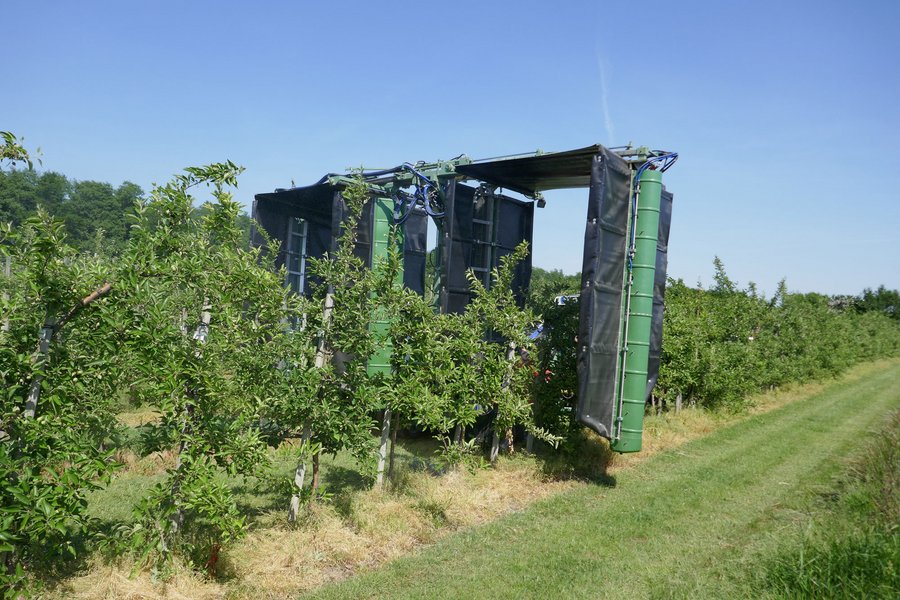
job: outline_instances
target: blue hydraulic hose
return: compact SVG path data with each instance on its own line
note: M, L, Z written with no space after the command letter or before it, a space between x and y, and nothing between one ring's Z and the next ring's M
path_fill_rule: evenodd
M663 155L651 158L639 167L635 173L633 187L631 203L631 209L632 215L629 250L628 251L628 265L629 271L632 269L633 263L634 250L636 241L636 213L640 179L644 171L652 165L656 163L663 163L659 169L661 172L665 172L678 160L678 153L669 153Z
M417 205L421 205L426 214L434 218L439 218L443 217L445 213L434 208L431 203L431 192L440 193L433 182L426 176L419 171L411 163L404 163L402 166L397 168L394 172L404 169L413 174L416 178L415 191L409 198L404 208L404 203L399 194L395 198L395 220L397 224L402 224L408 219Z

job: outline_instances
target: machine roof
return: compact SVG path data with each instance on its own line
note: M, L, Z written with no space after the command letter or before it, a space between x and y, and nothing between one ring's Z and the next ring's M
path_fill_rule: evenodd
M255 201L270 205L278 205L289 207L299 208L307 213L320 215L330 219L334 194L338 188L328 183L318 183L309 186L281 189L274 192L255 194Z
M471 178L486 182L530 196L537 192L553 189L588 187L590 183L591 167L594 156L601 152L602 146L594 145L569 151L482 161L456 167L457 172Z

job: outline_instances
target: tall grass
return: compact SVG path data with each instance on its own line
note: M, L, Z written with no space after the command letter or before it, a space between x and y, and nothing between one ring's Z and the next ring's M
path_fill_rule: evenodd
M796 544L783 550L766 564L759 582L760 595L788 598L896 598L900 590L900 571L897 566L900 555L900 494L897 489L900 478L900 409L893 414L884 431L877 436L867 450L851 467L833 506L812 522Z

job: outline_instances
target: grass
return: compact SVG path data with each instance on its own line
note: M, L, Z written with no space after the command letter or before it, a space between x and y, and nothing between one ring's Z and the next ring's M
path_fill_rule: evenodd
M645 419L645 453L613 458L597 440L586 441L585 465L573 471L592 475L590 481L560 478L574 472L532 457L506 458L497 469L451 472L435 477L431 442L407 442L398 455L400 468L396 482L385 491L372 490L349 457L322 460L322 480L332 499L309 509L297 527L284 524L286 500L271 489L243 480L231 482L250 517L251 533L224 553L216 581L176 568L164 582L126 562L107 564L98 559L78 576L62 581L52 593L65 598L292 598L304 592L329 597L549 597L594 597L624 593L631 597L728 596L766 593L733 573L769 568L758 560L783 541L781 533L807 523L801 498L813 497L819 485L842 466L836 459L855 446L860 432L877 420L879 411L899 402L889 384L899 378L900 360L860 365L839 381L788 388L755 397L756 409L744 414L717 415L689 409ZM158 452L147 457L126 456L128 464L107 488L90 497L90 513L108 525L131 520L131 507L159 478L172 457ZM291 450L274 452L273 477L288 479L294 466ZM139 427L154 416L139 414L122 418ZM836 415L846 409L849 413L842 422Z
M835 482L834 489L821 495L813 517L808 524L784 545L780 552L760 559L762 575L757 579L758 596L784 598L894 598L900 590L900 467L900 411L895 411L884 431L878 435L863 454L855 460L847 474Z
M784 534L808 522L807 503L837 474L847 469L843 459L869 437L868 431L900 404L900 362L890 361L827 386L811 395L717 430L702 438L642 460L631 468L619 468L611 485L587 485L536 503L524 511L447 538L423 552L312 593L314 598L437 598L546 597L589 598L623 596L641 598L713 598L754 597L757 588L746 576L760 558L778 548Z
M80 576L64 581L55 591L59 598L223 598L287 598L413 552L456 530L488 522L511 511L520 510L538 499L576 485L572 482L546 480L534 458L507 459L496 469L474 471L458 470L436 476L423 467L426 461L406 449L396 483L384 491L360 487L336 492L331 502L320 502L306 509L301 523L292 527L284 523L286 501L256 512L249 535L223 553L217 581L209 581L178 568L166 582L156 581L152 573L141 571L131 576L132 565L124 561L113 566L98 562ZM110 498L124 498L122 488L138 494L134 486L148 478L135 472L119 477L110 488L94 495L91 511L109 511ZM330 485L345 476L344 456L323 462L323 479ZM254 501L252 492L244 490L238 497L243 502ZM412 444L418 452L427 448L422 444ZM265 505L261 495L254 497L258 505Z
M154 452L140 458L132 451L126 449L117 454L123 466L108 486L89 495L88 502L88 515L104 522L128 523L133 519L131 510L152 486L165 478L165 469L174 467L175 455L172 451ZM296 449L287 444L281 448L270 453L271 470L259 473L259 478L236 478L228 481L236 493L238 505L250 515L254 526L264 526L273 520L271 513L287 512L287 498L282 497L274 483L292 481L296 460ZM369 487L369 480L360 472L360 468L349 455L341 454L335 457L324 456L321 464L322 491L339 498ZM411 440L399 447L396 458L400 469L413 470L426 467L434 449L430 440Z

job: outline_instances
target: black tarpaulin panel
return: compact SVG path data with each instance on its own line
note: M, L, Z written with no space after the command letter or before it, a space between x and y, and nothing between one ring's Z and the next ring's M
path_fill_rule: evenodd
M441 292L440 299L442 312L456 313L463 312L470 298L469 288L466 272L471 265L471 255L473 235L472 226L474 189L451 180L445 192L445 217L443 221L443 246L441 250L442 272Z
M282 241L287 237L288 220L282 212L273 210L270 203L262 202L257 198L253 202L251 214L252 218L250 240L253 247L262 248L266 253L271 250L267 243L266 237L260 234L261 229L270 239ZM284 253L276 257L276 263L281 264L284 260Z
M332 251L332 231L330 223L327 225L313 221L308 222L307 255L308 258L321 258L327 253Z
M458 166L455 171L468 177L531 196L536 192L551 189L586 187L590 184L593 157L601 151L602 146L594 145L582 149L516 158L499 159Z
M428 217L423 210L417 209L407 219L403 224L404 238L404 286L423 296L425 282L427 249L427 227Z
M263 193L255 195L255 204L259 208L274 214L290 214L294 216L301 214L308 220L318 220L322 222L330 222L331 217L332 199L335 188L327 184L323 184L299 188L295 188L268 193Z
M651 325L651 335L648 366L648 383L646 395L649 399L658 379L660 362L663 328L664 304L667 264L667 249L671 222L673 199L673 194L663 189L661 199L655 276L654 283L653 315Z
M363 261L366 266L371 267L372 238L372 226L374 214L374 200L369 200L363 207L358 220L354 250L354 255ZM340 192L335 192L332 223L332 248L338 249L338 240L344 229L343 224L348 215L348 207Z
M258 247L265 247L265 239L256 228L261 228L273 240L280 242L280 249L276 259L277 268L284 264L286 252L285 246L291 218L301 218L307 222L306 258L320 258L335 249L347 208L339 189L329 184L319 184L311 186L255 195L252 214L254 223L251 233L251 242ZM406 240L404 246L404 284L422 294L424 289L427 225L427 216L421 211L415 211L405 223ZM354 252L367 266L371 266L372 234L374 203L370 201L363 209L357 231L357 238ZM307 277L304 291L308 293L314 278Z
M498 210L497 249L497 259L494 264L499 266L499 259L513 251L523 240L527 240L531 246L533 235L534 202L522 202L503 196L496 196L499 202ZM514 293L521 306L523 306L532 271L532 248L529 246L529 253L522 262L517 265L513 278L512 287Z
M579 391L575 417L602 436L609 438L612 429L613 407L616 385L616 369L620 331L620 321L626 245L627 225L631 171L627 163L605 148L601 147L592 158L581 289L578 362Z
M458 313L464 311L472 297L466 272L474 265L477 247L485 245L475 241L476 189L456 182L450 182L445 193L446 214L443 224L442 272L441 307L442 312ZM532 243L534 204L494 193L493 199L496 204L496 219L492 218L496 232L488 242L492 255L490 267L498 267L500 258L512 252L518 244L524 240ZM531 275L532 261L530 253L517 267L513 280L513 289L520 304L524 303L525 294ZM483 196L477 200L483 202Z
M254 223L251 233L251 243L258 247L265 247L265 240L256 227L261 227L271 239L280 242L279 252L275 259L275 263L278 268L284 264L286 248L285 246L290 218L302 218L308 222L308 233L307 256L312 257L320 257L330 248L332 203L335 189L327 185L318 185L255 195L252 216Z

